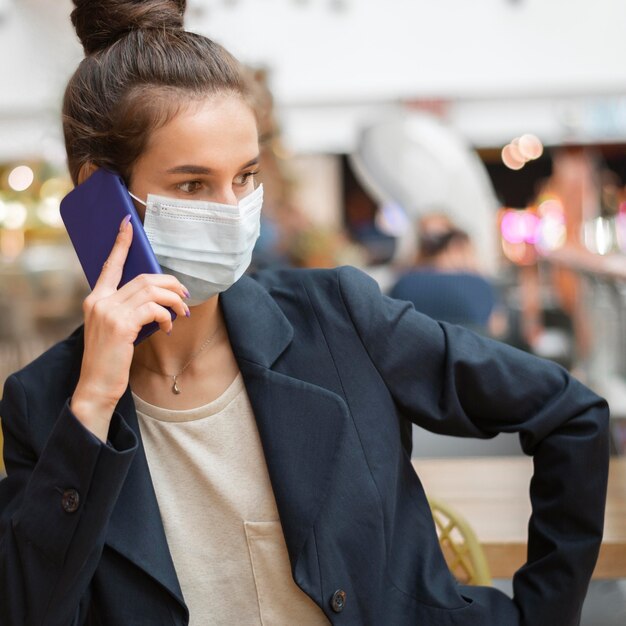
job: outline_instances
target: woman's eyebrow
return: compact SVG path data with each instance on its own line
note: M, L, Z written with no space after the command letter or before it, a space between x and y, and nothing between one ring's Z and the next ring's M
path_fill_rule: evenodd
M258 164L260 159L260 155L257 155L257 156L249 161L243 165L242 165L240 169L244 169L253 165L257 165Z
M211 174L213 170L209 168L202 166L196 165L186 164L173 167L165 171L170 174L195 174L202 175Z
M213 169L198 165L188 164L179 165L166 170L166 173L171 174L184 174L207 175L214 173ZM240 167L242 169L258 164L260 156L255 157Z

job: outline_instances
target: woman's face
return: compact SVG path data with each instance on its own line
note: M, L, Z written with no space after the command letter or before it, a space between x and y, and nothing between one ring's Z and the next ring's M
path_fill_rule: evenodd
M250 107L239 97L230 94L212 97L184 108L166 124L151 133L146 149L134 165L131 173L130 192L145 201L148 193L175 198L210 201L233 205L254 190L254 175L258 173L259 159L258 133L255 117ZM146 208L136 203L142 220Z

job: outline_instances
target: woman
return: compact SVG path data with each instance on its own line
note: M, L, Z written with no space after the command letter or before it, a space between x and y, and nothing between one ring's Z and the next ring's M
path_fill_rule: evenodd
M139 277L116 289L134 228L125 220L95 289L84 303L85 326L7 381L1 406L8 477L0 485L0 614L3 625L80 624L164 624L529 625L575 625L600 543L607 470L607 415L605 403L556 366L422 316L407 305L382 297L375 283L356 270L268 272L234 281L249 257L261 191L254 186L258 155L255 120L237 64L220 46L182 29L183 0L78 0L72 17L87 54L67 88L63 112L69 165L76 184L102 166L123 175L166 273ZM426 498L410 463L410 421L440 433L487 438L501 432L519 431L523 449L535 457L528 562L516 575L514 601L494 589L457 586L443 561ZM134 349L133 342L143 324L156 320L162 329ZM199 234L216 245L210 261L193 245ZM234 251L223 224L236 214L235 238L244 244ZM166 206L182 219L168 222L159 208ZM211 229L202 221L203 211L212 218ZM167 306L179 315L173 324Z

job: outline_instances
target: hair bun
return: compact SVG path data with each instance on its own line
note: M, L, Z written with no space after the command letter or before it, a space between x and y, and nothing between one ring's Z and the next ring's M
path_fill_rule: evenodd
M186 0L74 0L75 8L71 14L71 20L87 56L107 48L129 31L145 29L182 29Z

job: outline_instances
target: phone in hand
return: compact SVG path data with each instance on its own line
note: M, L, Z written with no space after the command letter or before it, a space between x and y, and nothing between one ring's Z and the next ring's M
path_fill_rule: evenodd
M122 178L116 173L100 168L93 173L88 179L69 192L61 202L60 213L90 287L93 289L115 242L121 222L126 215L130 214L133 228L133 237L118 288L122 286L140 274L149 273L159 274L163 273L149 242L138 214ZM135 345L159 329L159 324L153 322L144 326L138 334ZM172 310L168 309L174 321L176 315Z

